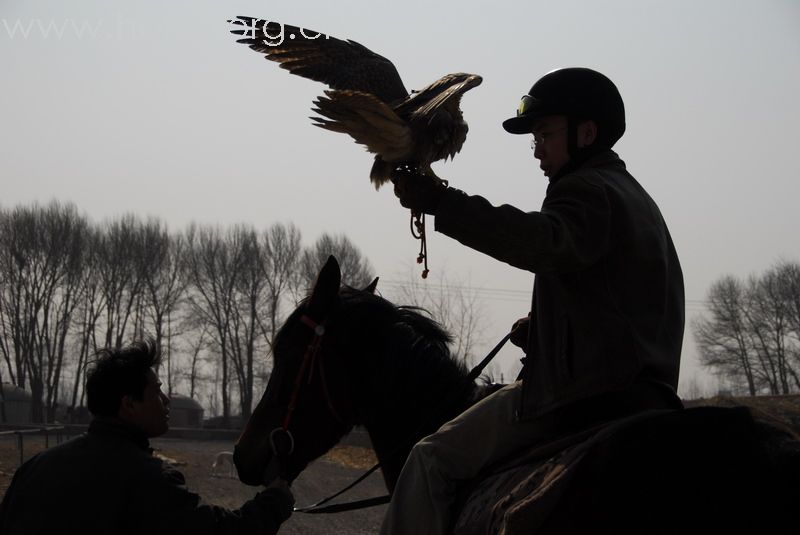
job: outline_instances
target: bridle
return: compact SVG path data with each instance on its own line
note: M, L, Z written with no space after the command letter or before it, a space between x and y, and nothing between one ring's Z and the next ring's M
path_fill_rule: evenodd
M318 322L304 313L300 318L301 323L311 328L314 334L305 351L302 362L295 379L290 401L283 419L282 425L272 430L269 437L270 445L273 455L264 473L264 480L269 481L280 475L280 459L289 456L294 450L294 438L289 429L293 414L297 404L307 370L308 370L308 385L311 382L315 364L318 363L320 380L328 409L338 422L346 425L333 404L325 375L323 361L319 357L322 339L325 333L325 320ZM296 512L317 513L324 513L351 510L389 502L389 495L323 508L321 506L352 488L368 477L380 467L378 463L356 480L338 492L308 507L294 508Z
M327 407L335 420L342 424L346 424L344 420L336 409L331 397L323 362L319 355L323 337L325 333L325 321L317 322L307 314L303 314L300 318L300 322L310 328L314 334L305 351L301 365L295 378L289 404L284 415L281 426L272 430L269 437L273 458L266 472L270 473L270 468L276 470L278 466L272 466L279 458L288 456L293 452L295 443L294 438L289 429L294 411L297 405L303 385L310 384L313 378L315 368L319 366L319 377Z

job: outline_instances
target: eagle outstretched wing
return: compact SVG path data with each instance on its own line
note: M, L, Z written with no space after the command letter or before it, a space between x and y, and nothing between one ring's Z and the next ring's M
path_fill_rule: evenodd
M435 176L430 166L432 162L454 156L462 148L468 129L459 107L462 94L481 83L481 76L463 73L448 74L420 91L409 94L392 62L355 41L338 39L315 31L267 20L241 16L229 22L235 27L230 31L241 38L236 41L245 44L293 74L327 84L331 88L315 101L313 111L321 116L312 118L315 125L332 131L345 133L376 155L369 177L377 188L389 180L392 170L399 166L414 166L421 172Z
M229 23L243 27L230 32L243 37L236 42L246 44L252 49L265 55L266 59L279 63L281 67L293 74L326 84L333 89L359 91L371 94L388 103L405 98L408 94L397 70L390 60L373 52L359 43L351 40L342 40L304 28L256 18L240 16Z
M319 97L314 103L317 107L312 109L324 117L311 117L315 125L329 130L348 134L358 143L365 145L370 152L380 155L382 159L390 162L403 159L413 148L413 135L408 123L398 116L389 106L372 94L356 91L330 90L325 92L326 97Z

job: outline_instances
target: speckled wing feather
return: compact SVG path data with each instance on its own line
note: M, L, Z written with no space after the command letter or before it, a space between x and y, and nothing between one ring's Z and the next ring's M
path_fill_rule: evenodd
M372 94L385 102L389 103L405 98L408 94L394 65L387 59L373 52L355 41L338 39L309 29L251 17L240 16L235 20L229 21L232 25L242 27L231 30L231 33L242 36L237 42L249 45L251 49L264 54L267 59L279 63L281 67L296 75L324 83L337 90L352 90Z
M461 96L470 89L479 85L482 81L481 76L462 73L455 73L444 76L417 93L410 95L407 100L397 106L398 113L403 113L407 108L411 113L412 118L431 117L440 106L448 105L458 109Z
M320 97L314 102L316 106L313 110L323 117L311 117L315 125L325 129L350 135L358 143L364 145L369 152L376 154L376 164L370 174L370 179L376 189L388 181L391 169L387 164L406 162L414 156L415 140L412 130L407 122L396 114L390 107L373 95L354 91L344 91L330 90L325 92L326 97Z
M423 129L431 127L431 121L441 120L442 114L437 112L444 107L447 111L446 116L452 120L461 119L460 101L463 94L470 89L479 85L482 81L481 76L464 73L455 73L444 76L417 93L410 95L406 100L395 107L395 111L402 116L408 116L408 120L412 129ZM466 138L467 127L452 130L452 134L448 142L442 144L443 152L452 159L461 149Z

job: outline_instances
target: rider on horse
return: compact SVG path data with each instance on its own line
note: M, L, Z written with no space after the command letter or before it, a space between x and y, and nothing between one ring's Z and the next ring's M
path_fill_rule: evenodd
M434 215L436 230L510 265L535 273L531 313L515 325L523 335L515 338L527 354L518 381L498 391L417 444L408 459L393 494L382 532L386 534L447 533L458 483L475 478L484 469L524 447L561 438L621 418L652 409L681 408L676 392L684 324L684 289L681 268L669 231L655 202L626 169L624 162L611 149L625 131L624 104L616 86L604 75L586 68L565 68L545 74L522 98L516 116L502 123L511 134L531 134L534 153L549 184L540 212L526 212L509 205L494 206L481 196L471 196L424 175L400 171L394 173L395 193L404 207Z

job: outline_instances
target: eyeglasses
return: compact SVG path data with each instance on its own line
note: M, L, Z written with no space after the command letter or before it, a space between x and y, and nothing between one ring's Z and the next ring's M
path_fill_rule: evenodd
M530 143L532 149L536 150L536 147L543 143L552 136L565 130L567 130L567 126L553 130L544 132L534 133Z

